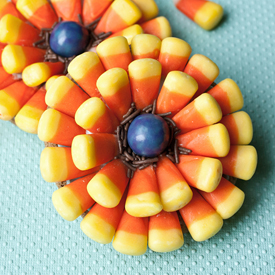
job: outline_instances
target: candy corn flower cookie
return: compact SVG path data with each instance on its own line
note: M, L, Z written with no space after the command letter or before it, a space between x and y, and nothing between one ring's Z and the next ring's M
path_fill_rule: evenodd
M171 29L166 17L156 17L158 13L158 8L154 0L76 0L54 0L50 1L44 0L0 0L0 51L1 55L0 62L0 120L13 120L18 127L27 132L36 134L39 120L42 114L46 109L44 83L53 76L66 74L68 65L74 57L84 52L92 50L102 41L108 37L122 36L126 37L129 44L136 34L149 33L156 35L161 39L171 36Z
M155 252L168 252L180 248L184 242L180 220L182 220L195 241L204 241L216 234L222 227L224 219L228 219L238 211L244 200L244 193L228 179L233 178L248 180L253 176L257 163L257 151L250 144L253 132L251 119L247 113L239 110L243 107L243 97L236 83L230 79L225 79L215 85L213 83L219 73L217 65L204 55L196 54L190 58L191 46L181 39L169 37L162 40L158 37L148 34L138 34L132 40L130 49L127 39L121 36L108 38L97 46L96 52L86 52L73 59L68 68L69 76L60 76L50 83L46 93L46 103L50 108L43 113L38 126L38 135L41 140L55 147L46 147L42 152L40 165L43 178L49 182L57 182L61 187L53 193L52 200L57 212L65 219L70 221L74 220L84 213L84 217L80 225L82 231L91 239L102 244L112 243L114 249L122 253L132 255L140 255L146 252L147 246Z

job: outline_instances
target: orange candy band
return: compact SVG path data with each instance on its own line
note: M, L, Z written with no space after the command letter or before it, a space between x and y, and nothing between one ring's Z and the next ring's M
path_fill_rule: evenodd
M175 212L167 212L163 211L158 214L154 216L150 217L149 224L149 230L158 229L164 230L175 229L179 229L181 232L181 228L177 213Z
M108 8L111 4L113 0L100 0L102 1L94 0L84 0L83 5L83 9L82 13L84 24L87 25L95 20L104 14L104 13Z
M73 118L65 114L53 109L47 109L43 114L40 120L38 130L38 134L39 138L43 141L61 145L70 146L74 137L81 134L85 134L86 132L84 129L78 126Z
M60 76L59 78L55 80L53 85L48 89L46 96L46 103L51 107L72 117L74 117L77 110L82 103L89 99L89 96L85 93L75 84L64 76ZM63 93L62 94L61 99L59 96L59 92ZM68 86L66 85L68 82Z
M95 203L93 199L90 196L87 191L87 185L90 180L94 177L95 173L88 175L74 181L67 185L61 188L68 188L73 192L80 202L83 213L88 209Z
M195 97L196 97L200 95L207 90L207 89L213 82L213 80L208 79L201 71L192 65L188 63L187 62L186 68L185 66L184 72L191 76L197 81L199 87L195 95Z
M205 0L191 0L193 1L187 0L180 0L176 5L177 8L181 11L188 17L192 20L194 20L194 18L197 12L207 1Z
M158 188L156 175L153 168L150 166L146 168L141 170L136 170L134 174L134 177L131 179L129 187L128 196L132 196L148 192L152 192L159 193L159 189Z
M82 13L81 6L81 0L69 0L71 1L63 0L52 0L51 2L58 17L60 17L65 21L74 21L78 23L79 23L78 14L82 15L80 14Z
M8 86L13 84L14 83L19 80L17 77L11 74L7 73L3 67L0 67L0 89L2 89Z
M25 0L18 0L16 6L19 11L35 26L40 29L43 28L50 28L52 27L54 23L58 21L58 19L54 11L46 0L37 0L35 1L35 5L27 5Z
M0 11L0 19L7 14L11 14L11 15L15 16L24 21L26 21L26 19L22 15L16 8L15 4L8 1L9 0L5 0L2 2L6 2L5 6L4 4L1 10Z
M185 206L181 209L179 211L187 227L190 227L193 223L206 217L216 212L203 198L194 188L192 188L193 196L191 201Z

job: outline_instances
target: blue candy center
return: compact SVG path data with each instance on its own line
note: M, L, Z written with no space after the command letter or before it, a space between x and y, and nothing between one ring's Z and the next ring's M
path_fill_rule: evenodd
M65 21L56 25L52 32L50 36L50 47L54 53L62 57L71 57L79 54L84 52L89 42L89 34L87 30L83 27L75 22L71 21Z
M130 125L128 130L127 137L128 144L135 153L140 156L153 157L157 156L164 151L168 144L169 140L169 129L167 124L164 119L156 115L152 114L143 114L136 117Z

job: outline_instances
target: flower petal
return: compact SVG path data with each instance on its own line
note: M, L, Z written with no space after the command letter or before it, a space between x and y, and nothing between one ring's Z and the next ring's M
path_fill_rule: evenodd
M94 97L85 101L78 109L75 115L75 120L78 125L92 133L113 133L117 127L119 123L117 119L113 113L108 109L102 100L96 97Z
M232 145L228 154L226 157L218 158L222 162L224 174L245 180L249 180L254 174L256 169L257 163L257 152L255 148L253 146L249 145Z
M82 103L89 99L89 96L80 89L75 83L65 76L60 76L55 80L47 91L45 100L46 100L47 105L51 107L72 117L74 117L77 110Z
M184 70L184 72L188 74L194 78L197 82L199 87L198 90L194 96L194 98L198 96L207 90L207 89L213 82L217 77L219 74L219 69L216 64L207 57L203 55L199 54L196 54L192 56Z
M172 118L177 125L183 132L187 132L196 129L217 123L222 118L222 114L220 106L214 98L208 94L204 93L199 96L185 107Z
M230 141L228 132L226 128L223 124L219 123L214 125L213 125L194 130L184 134L177 136L178 141L180 146L190 149L194 155L199 155L211 157L223 157L227 155L229 151L230 147Z
M189 44L183 40L182 40L178 38L170 37L166 37L168 38L163 39L162 43L159 57L159 61L162 65L162 74L165 78L169 72L174 71L183 71L184 68L187 63L188 60L192 50Z
M90 169L99 165L101 165L113 159L117 155L118 149L118 145L115 136L110 134L101 133L99 134L83 135L79 135L75 137L72 143L72 155L74 163L80 170L85 170Z
M39 122L38 129L38 135L39 139L45 142L53 143L62 145L66 146L70 146L74 137L78 135L85 134L86 132L85 130L76 124L75 120L71 117L56 110L52 109L47 109L43 114Z
M84 176L90 174L99 170L99 167L95 167L91 169L84 171L79 170L74 164L72 158L71 151L71 147L47 147L42 151L40 159L40 168L42 176L46 182L59 182L73 179Z
M210 192L214 191L217 187L222 177L223 169L221 162L217 159L198 156L184 155L180 155L180 161L177 167L190 186L192 186L198 189L202 190L206 192Z
M179 211L191 235L194 240L199 242L204 241L210 238L219 232L223 224L223 220L219 214L208 204L194 188L192 188L193 193L193 197L190 203L181 209Z
M133 100L135 102L137 109L141 109L153 103L153 102L157 97L159 90L160 81L161 77L161 64L154 59L139 59L141 60L136 60L132 62L129 66L129 72L131 88Z
M115 68L109 70L104 73L98 78L97 85L99 91L103 97L106 103L119 120L122 121L123 119L123 115L127 113L131 105L132 98L131 97L130 85L128 76L125 70L119 68Z
M37 89L38 88L32 88L27 86L22 82L24 81L16 81L16 82L7 87L3 88L5 89L0 90L0 118L3 120L11 120L19 111L29 99L33 96Z
M162 209L162 205L160 200L158 187L156 175L153 167L150 166L142 170L136 170L133 177L130 182L129 189L125 206L127 213L133 216L138 217L146 217L154 215L159 213Z
M124 211L116 232L114 238L112 245L115 250L123 254L136 256L141 255L145 253L147 249L148 223L148 218L134 217L130 215L125 211Z
M84 218L80 225L82 231L90 238L98 243L107 244L111 242L115 234L118 225L123 213L125 204L126 192L117 207L111 208L107 208L100 205L96 203L89 212Z
M60 17L65 21L74 21L78 23L79 23L78 15L81 15L82 12L81 7L81 0L69 0L71 1L63 0L51 0L51 2L56 12L58 17Z
M177 213L175 212L168 213L168 212L163 211L155 216L150 217L149 223L148 240L148 245L150 249L156 252L168 252L176 250L180 248L184 244L184 240L182 231Z
M162 157L157 164L156 172L159 190L162 204L165 211L169 212L176 211L188 204L192 197L192 192L190 188L182 175L175 165L166 157Z
M22 130L29 133L37 134L38 124L41 117L43 113L47 108L45 101L46 90L42 87L35 93L21 109L17 114L15 117L15 122L18 127Z
M94 177L95 173L78 179L71 183L55 191L52 196L52 201L55 208L61 217L69 221L72 221L76 219L95 203L93 199L89 195L87 191L87 185L90 180Z
M90 195L96 202L105 207L110 208L116 207L119 203L127 186L129 179L127 176L127 167L123 164L121 160L117 159L110 162L103 167L95 176L89 183L87 187L88 192Z
M239 210L242 205L244 201L245 196L244 192L237 187L229 181L222 177L221 181L218 186L214 191L209 193L201 191L198 191L210 205L216 210L218 214L220 214L223 219L227 219L231 217Z

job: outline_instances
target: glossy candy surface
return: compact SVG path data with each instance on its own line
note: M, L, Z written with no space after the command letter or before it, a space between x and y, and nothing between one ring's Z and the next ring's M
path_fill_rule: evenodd
M50 39L50 46L53 51L57 54L63 57L71 57L79 54L83 52L88 43L89 39L88 31L77 23L70 21L60 23L56 26L51 34Z
M168 143L169 139L169 129L165 121L161 117L151 114L142 114L134 119L129 128L127 137L129 145L136 154L143 156L149 157L153 157L159 155L166 147Z

